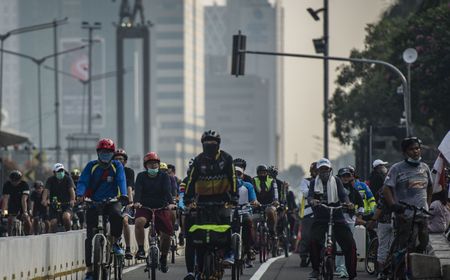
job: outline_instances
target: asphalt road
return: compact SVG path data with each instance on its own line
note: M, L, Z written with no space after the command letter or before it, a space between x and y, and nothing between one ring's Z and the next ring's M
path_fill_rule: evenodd
M255 268L244 269L244 275L240 278L243 280L292 280L307 279L312 268L299 268L299 259L298 255L292 255L288 258L282 257L272 260L270 260L262 266L257 262L255 262ZM176 260L175 264L169 264L169 271L166 275L158 271L157 274L157 279L165 280L167 279L182 280L186 274L186 271L184 263L184 257L180 256ZM126 269L124 276L124 280L137 280L146 279L147 275L144 271L144 267L141 266ZM362 264L360 262L358 272L358 279L363 280L376 279L376 276L370 276L362 270ZM231 279L231 271L226 269L224 279Z

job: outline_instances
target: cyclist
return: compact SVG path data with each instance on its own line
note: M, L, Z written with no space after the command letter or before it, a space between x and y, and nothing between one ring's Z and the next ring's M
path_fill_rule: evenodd
M49 230L48 212L48 208L42 204L42 197L44 189L44 182L37 180L34 184L34 189L30 195L30 207L33 219L33 230L35 235L40 234L38 227L39 217L45 223L45 227L44 231L46 234Z
M128 204L126 180L125 174L123 166L119 161L113 160L115 152L115 143L110 139L104 138L99 140L96 148L98 159L89 162L83 170L78 183L76 193L81 203L84 197L88 197L95 202L100 202L112 198L118 197L123 204ZM117 242L121 238L123 225L121 213L121 205L117 201L107 206L104 210L104 215L109 216L110 227L110 231L113 238L112 243L112 247L115 254L124 255L124 251ZM94 229L98 223L98 218L97 209L93 208L89 208L86 213L87 234L85 244L85 260L87 269L86 280L93 280L91 254L92 256L92 239L94 235Z
M372 191L375 197L376 201L380 200L379 199L379 195L380 191L382 188L388 170L386 166L389 163L377 158L372 164L373 169L369 176L369 179L367 183Z
M300 267L308 267L308 260L310 253L310 236L311 226L313 222L313 212L311 207L308 202L307 198L309 193L309 186L311 182L316 179L317 173L316 162L312 162L310 166L309 173L310 171L310 178L303 178L303 179L300 185L301 203L300 217L301 219L301 238L299 246L299 252L301 260Z
M245 174L245 169L246 171L247 164L245 160L241 158L237 158L233 160L234 165L240 167L244 170L243 179L246 182L253 184L253 180L251 176L247 174Z
M54 233L57 228L59 215L56 203L61 203L62 217L61 217L63 225L66 231L71 230L72 212L72 208L75 202L75 194L73 181L69 174L65 169L63 164L59 163L56 163L53 168L53 176L49 177L46 182L44 192L42 196L42 203L45 207L49 206L50 231Z
M131 253L130 244L130 234L129 221L129 217L132 216L131 209L130 207L133 205L133 194L135 183L135 175L134 170L126 166L128 158L127 152L123 149L117 149L114 156L114 159L119 161L124 167L124 169L126 180L127 191L129 203L125 209L123 215L123 232L125 244L125 259L132 259L133 257Z
M28 212L28 207L27 203L28 197L30 193L29 185L22 179L22 173L18 170L13 170L9 175L9 180L5 182L3 186L2 205L2 211L3 215L8 215L8 230L10 233L13 220L16 217L22 220L24 224L24 229L26 235L30 234L31 230L31 223L30 218Z
M343 184L344 190L348 197L350 202L355 205L356 215L353 215L353 213L344 213L344 218L352 233L354 232L355 223L360 224L365 222L362 220L362 216L364 213L364 202L359 191L356 190L354 186L353 172L349 167L339 169L338 176L341 180ZM340 278L347 278L348 274L345 266L345 262L343 256L336 256L336 272ZM338 246L337 250L339 251L342 249Z
M419 208L423 207L424 209L428 210L428 206L431 202L432 191L433 191L431 175L428 165L421 161L421 140L416 137L410 137L402 140L401 144L401 148L405 158L403 161L394 164L390 169L387 175L383 189L383 194L387 203L396 214L396 223L395 228L398 239L396 244L401 248L408 246L410 250L416 251L420 253L426 249L429 239L427 217L418 212L414 225L413 236L412 240L419 239L419 246L415 247L413 243L408 245L408 239L411 228L412 218L413 214L411 210L405 210L405 208L399 201L414 205Z
M80 228L84 228L85 220L85 211L83 207L77 207L82 205L75 204L75 207L73 213L73 223L78 217L78 220ZM75 191L76 193L76 187L78 183L81 172L78 168L75 168L70 172L71 176L71 177L74 183Z
M75 186L75 188L77 184L81 173L79 169L78 168L74 168L70 173Z
M268 169L266 165L259 165L256 170L257 172L257 176L253 178L253 184L255 188L256 192L257 200L262 204L272 204L273 206L266 208L266 214L268 222L269 231L272 238L276 238L276 234L277 216L276 208L279 204L278 199L279 192L275 180L268 176Z
M160 170L168 175L170 180L170 186L172 198L174 202L176 202L178 195L178 185L175 177L171 175L170 174L169 169L167 164L161 161L160 166ZM177 210L175 209L171 211L170 212L170 216L172 223L172 227L174 231L178 231L177 216Z
M212 202L237 204L238 200L237 187L237 182L232 157L227 153L220 149L221 138L219 134L211 129L202 134L201 139L203 150L194 160L185 193L184 200L186 206L190 206L196 198L198 203L205 202ZM230 224L230 208L223 208L218 214L219 219L216 223L225 224ZM184 279L186 280L195 279L194 272L194 259L186 260L186 265L188 270L188 274ZM198 263L198 270L202 272L203 264L203 251L197 248L196 252ZM227 253L224 261L230 264L234 263L234 257L230 248L224 248ZM186 228L187 230L193 221L186 221ZM188 237L186 247L193 246Z
M178 190L179 192L179 185L181 182L181 181L176 175L176 169L175 165L171 164L167 164L168 170L168 175L174 177L177 184Z
M137 208L135 218L135 233L138 246L138 250L136 254L136 259L145 259L144 243L145 235L144 227L152 218L152 213L149 209L142 208L142 206L150 208L160 208L168 206L169 209L175 208L171 192L169 175L159 170L160 162L159 156L154 152L149 152L144 156L143 165L146 170L139 173L136 179L135 200L134 206ZM170 237L173 231L170 210L164 209L155 213L155 226L160 236L161 253L160 262L160 269L163 273L167 273L168 269L167 262L167 257L170 246Z
M363 182L359 180L354 167L350 165L347 168L349 169L351 173L349 179L353 186L360 194L363 199L364 205L363 204L364 209L364 213L363 218L368 221L373 214L375 210L376 206L376 201L374 196L371 190L368 186L368 185Z
M353 207L350 202L340 179L332 175L332 167L330 161L325 158L321 158L317 163L318 175L311 183L309 188L308 201L313 208L314 216L314 221L311 228L311 261L313 270L311 274L311 278L317 278L319 275L320 256L324 242L324 237L328 227L329 213L325 208L318 206L322 203L332 206L336 206L340 203L347 204L349 208ZM356 255L356 245L349 227L346 223L342 210L338 210L333 214L334 224L334 237L344 252L346 268L349 275L349 279L355 279L356 275L356 266L357 262Z
M237 179L237 183L239 194L239 205L244 206L250 204L253 206L257 207L261 204L256 200L256 194L253 185L243 180L243 176L244 172L243 168L235 165L235 172ZM252 216L251 212L245 214L242 221L243 225L243 230L242 232L243 236L243 240L245 251L247 255L246 266L249 268L254 266L252 262L255 258L255 253L253 249L255 235Z
M184 200L185 190L189 179L189 175L195 158L191 158L188 163L187 176L180 182L179 193L178 207L183 213L186 209L185 204L184 205ZM179 244L184 247L184 238L186 230L187 230L185 226L185 216L181 214L181 223L182 227L179 234ZM192 250L192 248L185 248L185 258L188 259L188 250Z

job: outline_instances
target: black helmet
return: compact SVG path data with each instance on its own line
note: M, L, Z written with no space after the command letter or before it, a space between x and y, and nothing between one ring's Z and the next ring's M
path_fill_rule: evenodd
M257 172L258 173L262 171L268 171L268 169L266 165L258 165L256 170Z
M201 142L203 143L204 141L211 140L217 141L220 145L221 139L221 138L219 134L216 131L212 130L208 130L203 133L201 137Z
M34 187L35 189L39 187L44 187L44 183L42 181L38 180L34 182Z
M278 175L278 169L277 167L272 165L273 166L269 166L268 168L268 172L269 174L272 178L276 178Z
M401 146L402 152L405 152L407 148L411 145L416 143L419 144L419 148L421 146L422 142L418 137L407 137L409 138L404 138L401 143Z
M353 175L354 173L349 167L346 167L339 169L338 174L339 177L344 176L342 175L348 174Z
M233 164L236 166L238 166L244 169L246 169L246 167L247 165L245 160L241 158L236 158L233 160Z
M21 180L22 176L23 176L21 172L18 170L13 170L9 175L9 179L12 181L16 181L14 182Z

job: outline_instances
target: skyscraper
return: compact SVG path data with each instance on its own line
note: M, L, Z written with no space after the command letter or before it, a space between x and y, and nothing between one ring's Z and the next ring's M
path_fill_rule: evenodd
M240 30L247 36L247 49L273 51L282 51L282 29L283 15L280 1L276 1L273 5L266 0L252 0L246 1L228 0L224 6L216 5L205 7L205 18L206 90L205 98L206 104L206 127L219 130L225 139L223 143L224 148L234 156L246 158L251 168L260 163L276 164L281 167L283 160L283 107L282 68L281 61L278 57L248 55L246 61L246 76L236 78L230 76L229 58L231 54L232 36ZM219 101L221 106L216 106Z

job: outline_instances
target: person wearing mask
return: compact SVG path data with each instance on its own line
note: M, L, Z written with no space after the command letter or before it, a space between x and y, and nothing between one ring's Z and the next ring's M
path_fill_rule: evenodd
M364 202L359 192L355 189L354 184L354 178L351 170L348 167L339 169L338 176L341 180L344 186L344 190L349 198L349 200L354 206L355 204L356 216L353 212L347 213L343 213L346 222L350 229L353 235L355 223L365 223L362 219L362 215L364 214ZM336 272L339 278L348 278L348 274L345 265L345 261L343 256L336 256ZM337 245L337 251L341 251L340 245Z
M317 173L316 162L312 162L309 171L311 176L307 178L303 178L300 184L300 189L301 207L300 211L301 227L301 238L299 246L299 253L301 260L300 267L308 267L308 261L310 254L310 234L311 228L313 221L313 212L311 207L308 202L307 198L309 193L309 186L313 180L317 177Z
M170 239L173 232L170 210L175 208L171 193L170 180L168 175L164 172L160 171L160 157L154 152L149 152L144 156L143 163L145 170L138 174L136 180L134 205L136 209L135 222L135 233L138 246L138 250L136 254L136 259L146 259L146 255L144 249L145 233L144 229L146 224L152 219L152 212L148 209L142 208L142 206L153 209L168 207L155 212L155 226L160 238L161 253L160 260L160 270L164 273L168 273L167 257L170 247Z
M174 202L175 201L176 202L178 195L178 185L174 176L169 175L169 169L167 164L161 161L160 166L160 171L165 173L169 176L170 182L170 186L171 194ZM172 224L172 228L176 231L178 230L177 217L177 210L173 209L170 213Z
M329 211L319 205L322 203L331 206L337 206L341 204L345 205L348 209L353 209L354 206L350 202L342 183L340 179L332 175L332 167L330 161L325 158L321 158L317 163L318 176L312 181L309 188L308 201L313 208L314 216L314 221L311 228L311 261L313 270L310 276L312 278L317 278L319 274L320 256L324 242L325 234L328 228L329 216ZM342 210L338 210L333 213L334 227L333 225L335 239L341 247L345 257L345 264L350 280L355 279L356 275L356 266L357 262L356 255L356 245L350 229L345 220Z
M69 231L71 229L72 219L72 208L75 203L75 187L72 179L69 173L65 170L64 165L60 163L56 163L53 168L53 175L47 179L42 197L42 203L45 207L49 206L50 231L54 233L57 229L58 223L58 219L61 219L65 231ZM58 207L62 208L60 213Z
M49 228L50 226L48 218L48 207L42 206L42 197L44 190L44 182L37 180L34 184L34 189L31 193L30 198L30 208L32 212L33 222L33 230L35 235L40 234L39 229L39 217L45 223L45 227L44 232L45 233L49 232Z
M22 179L23 175L19 170L13 170L9 175L9 180L5 182L3 186L2 199L2 216L8 216L8 229L9 235L11 235L12 223L15 218L22 219L24 226L24 230L26 235L31 234L31 221L29 215L28 206L27 201L30 194L30 189L28 184Z
M277 185L274 179L268 176L268 169L266 165L259 165L256 170L257 172L257 176L253 178L253 184L255 188L256 192L257 199L260 203L264 205L271 204L272 206L267 207L266 210L267 222L268 220L269 233L272 238L276 238L277 214L276 210L279 205L279 194L278 190Z
M379 199L379 194L382 188L388 170L386 166L389 163L379 159L377 159L373 161L372 165L373 169L370 174L369 176L368 185L369 185L372 192L375 197L375 200L378 201Z
M118 242L122 235L123 224L121 210L121 205L128 205L127 187L125 174L123 165L118 161L113 159L116 150L114 142L110 139L104 138L99 140L96 147L97 155L98 159L88 162L82 172L76 188L76 194L78 198L78 202L82 203L86 197L95 202L99 202L119 197L119 202L112 202L104 208L103 215L108 217L110 224L110 230L112 238L112 247L114 254L124 256L124 251ZM85 252L85 260L87 271L85 276L85 280L93 280L94 276L92 270L92 239L94 235L94 229L98 223L98 208L92 207L86 210L86 229Z
M184 204L189 208L194 201L198 203L207 202L229 204L237 205L238 201L237 184L232 156L220 149L221 137L215 130L208 130L203 133L201 137L201 141L203 148L203 152L196 156L192 165L184 197ZM230 217L231 213L229 208L221 208L218 212L215 224L230 225ZM203 271L203 261L204 251L200 248L195 248L198 271ZM195 279L194 269L195 265L195 260L191 259L186 264L188 271L188 275L183 279L188 280ZM234 264L234 256L230 247L226 247L225 250L224 262L230 264ZM192 217L186 217L187 228L189 228L196 220ZM187 238L187 247L192 246L189 238ZM202 217L198 216L198 222L202 222Z
M119 149L115 151L114 160L117 160L123 165L126 179L126 183L129 203L126 207L123 214L123 232L125 244L125 259L132 259L133 257L131 253L130 244L130 236L129 217L132 216L132 211L131 207L133 204L133 194L135 183L135 175L134 170L126 166L128 158L127 152L123 149Z
M444 233L449 226L450 222L450 204L448 201L448 190L443 190L435 195L437 199L431 203L430 208L430 212L432 215L430 218L428 225L428 229L430 233Z
M431 198L433 189L430 169L426 163L422 162L421 151L421 140L416 137L409 137L402 140L401 147L404 156L404 160L396 163L391 167L387 174L383 189L383 194L387 204L397 216L395 228L397 238L395 243L401 248L405 248L408 244L408 236L413 226L413 240L419 239L419 246L409 244L410 250L421 253L425 251L429 242L428 227L428 218L422 213L418 213L413 225L412 224L413 211L405 208L405 206L399 203L401 201L428 210L431 203Z
M240 167L244 170L243 179L246 182L253 184L253 180L251 176L245 173L245 172L247 165L246 160L245 160L241 158L235 158L233 161L234 165Z

